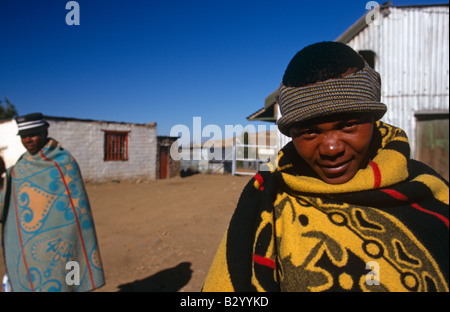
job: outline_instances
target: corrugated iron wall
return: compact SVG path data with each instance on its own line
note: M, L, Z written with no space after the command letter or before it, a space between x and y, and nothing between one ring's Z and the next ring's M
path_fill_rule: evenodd
M415 114L430 111L440 112L449 110L449 6L431 6L427 7L390 7L388 16L381 16L379 25L372 23L347 43L356 50L370 50L376 53L375 68L382 76L382 101L388 105L388 112L382 120L404 129L408 135L413 153L415 156L415 137L416 121Z

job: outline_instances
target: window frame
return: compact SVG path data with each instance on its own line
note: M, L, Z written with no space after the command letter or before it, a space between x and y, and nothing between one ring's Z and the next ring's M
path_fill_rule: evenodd
M104 134L104 154L103 161L129 161L128 152L128 147L129 135L130 131L103 130Z

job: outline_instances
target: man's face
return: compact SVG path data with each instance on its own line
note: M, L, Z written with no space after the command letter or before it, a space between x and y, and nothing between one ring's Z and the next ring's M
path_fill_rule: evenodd
M34 155L34 154L38 153L45 144L46 142L46 136L45 132L42 132L38 133L32 134L25 136L21 136L21 139L22 143L29 153Z
M340 114L334 116L319 118L291 127L290 132L294 145L298 153L309 165L320 178L327 183L332 184L339 184L347 182L354 177L358 170L367 164L368 152L372 138L373 132L373 117L368 114Z

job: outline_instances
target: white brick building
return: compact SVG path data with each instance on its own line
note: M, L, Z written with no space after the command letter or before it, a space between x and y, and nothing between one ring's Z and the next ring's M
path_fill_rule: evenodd
M156 123L143 124L125 123L92 120L44 116L50 125L49 136L60 142L76 159L81 169L84 180L90 182L102 182L116 180L138 179L147 180L156 179L157 146L157 132ZM13 119L0 121L0 154L3 158L7 167L13 166L25 150L17 133L17 125Z

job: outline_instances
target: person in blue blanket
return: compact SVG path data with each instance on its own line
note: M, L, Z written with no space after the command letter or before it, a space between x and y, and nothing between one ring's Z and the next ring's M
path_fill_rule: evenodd
M2 242L6 270L7 286L14 292L26 292L30 291L43 292L91 291L104 285L104 273L91 209L78 164L71 154L55 140L48 137L48 123L41 113L34 113L16 118L22 143L27 150L12 167L7 169L5 182L0 192L0 211L2 218Z
M410 149L407 137L403 130L380 121L389 106L380 102L381 82L379 74L355 51L345 44L336 42L320 42L306 47L297 53L289 63L277 92L277 100L282 115L277 122L279 131L293 139L279 151L278 159L256 174L244 188L227 230L217 252L203 286L203 291L292 291L299 292L363 291L420 292L449 292L449 193L448 182L431 168L410 158Z

